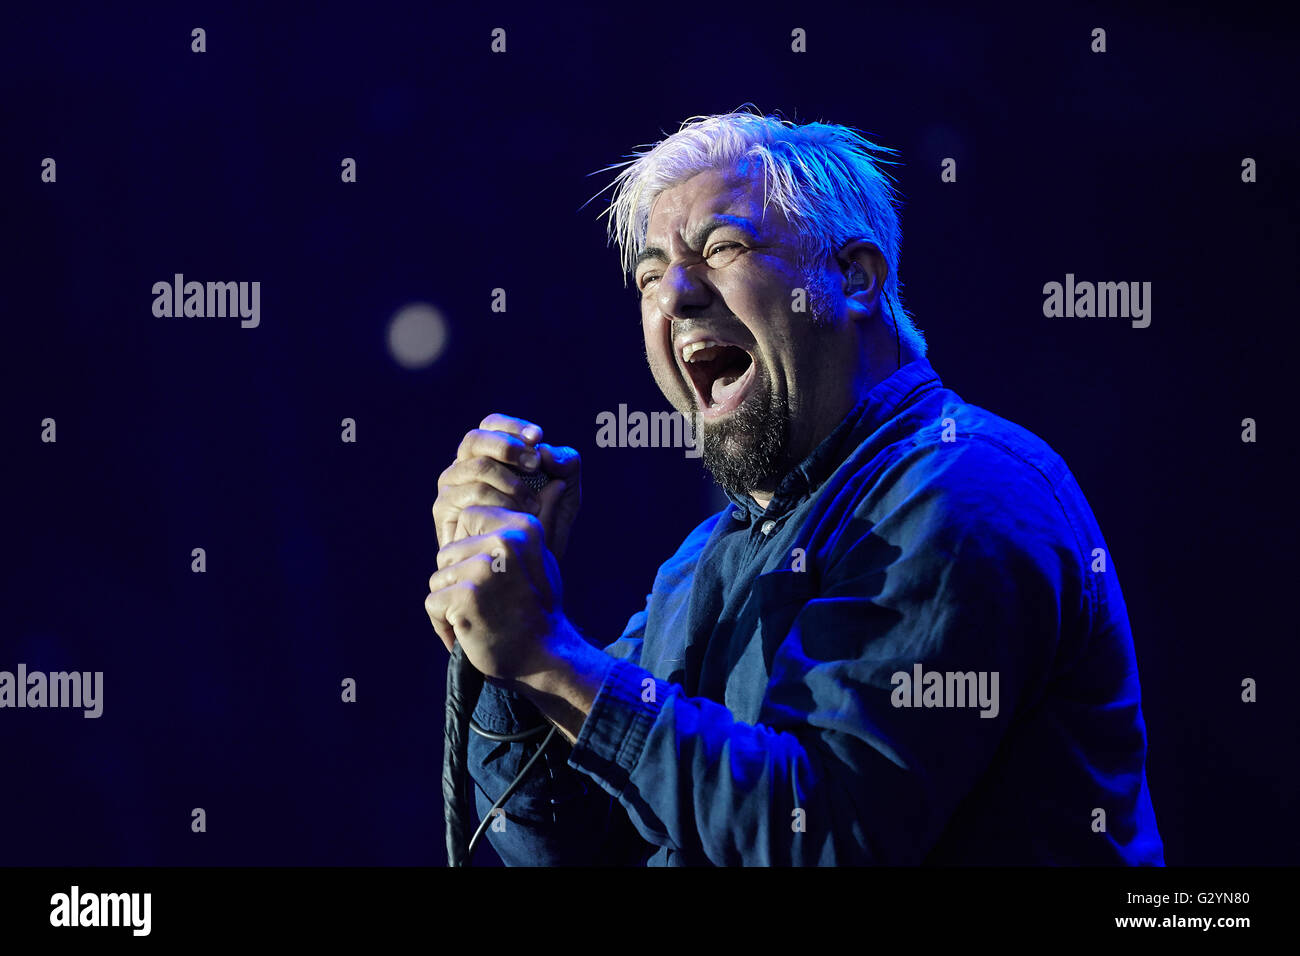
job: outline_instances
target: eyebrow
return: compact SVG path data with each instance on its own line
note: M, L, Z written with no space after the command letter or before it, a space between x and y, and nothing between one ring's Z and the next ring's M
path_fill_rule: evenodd
M746 232L752 237L757 238L757 232L752 223L743 217L728 215L717 215L703 223L692 235L689 240L690 248L701 249L711 233L719 228L731 226ZM634 275L644 261L653 259L665 262L670 261L667 252L660 247L652 246L644 249L636 258L633 270Z

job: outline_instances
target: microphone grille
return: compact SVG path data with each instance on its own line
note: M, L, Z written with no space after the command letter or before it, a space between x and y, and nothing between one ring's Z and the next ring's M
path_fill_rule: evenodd
M528 487L534 491L540 491L550 480L550 476L541 471L531 472L527 472L523 470L512 466L507 466L519 476Z

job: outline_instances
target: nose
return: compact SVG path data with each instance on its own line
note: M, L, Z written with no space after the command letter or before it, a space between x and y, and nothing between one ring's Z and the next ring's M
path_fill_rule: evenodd
M691 263L679 261L668 266L656 285L655 294L656 305L661 313L667 318L691 318L697 316L700 310L708 306L714 296L712 290L695 274L695 270L704 267L703 263Z

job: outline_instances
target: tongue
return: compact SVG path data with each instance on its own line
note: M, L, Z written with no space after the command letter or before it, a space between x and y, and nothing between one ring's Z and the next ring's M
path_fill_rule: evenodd
M711 389L711 398L713 403L717 405L725 404L738 390L740 382L744 376L743 372L739 374L725 374L714 380Z

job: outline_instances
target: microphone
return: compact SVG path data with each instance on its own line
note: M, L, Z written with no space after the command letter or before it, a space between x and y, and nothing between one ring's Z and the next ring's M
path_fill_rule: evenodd
M444 731L444 756L442 778L447 858L449 867L470 867L474 834L473 821L475 807L471 777L468 772L468 742L472 716L485 679L468 660L461 645L457 642L453 647L446 672L446 709ZM536 492L549 483L551 477L540 470L531 473L512 466L507 466L520 477L527 486Z
M535 492L541 490L550 480L550 476L540 470L532 472L528 472L513 466L507 466L512 471L519 476L527 486Z

